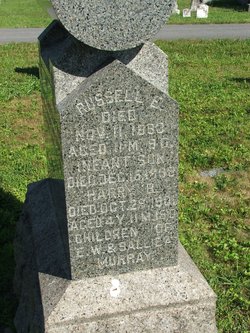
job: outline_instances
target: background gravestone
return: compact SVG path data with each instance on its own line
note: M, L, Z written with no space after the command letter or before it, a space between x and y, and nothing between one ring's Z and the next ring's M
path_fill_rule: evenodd
M57 21L53 22L39 38L40 54L40 72L45 119L47 126L46 135L51 174L55 179L47 179L29 186L24 209L17 228L16 255L17 266L15 281L16 290L19 295L19 306L14 320L18 333L129 332L154 332L217 333L215 319L215 295L178 241L177 223L178 177L178 105L167 93L167 58L156 46L145 42L153 35L167 13L169 4L165 1L120 2L116 1L104 2L74 1L73 5L63 1L52 1L63 24ZM117 34L117 17L119 29Z

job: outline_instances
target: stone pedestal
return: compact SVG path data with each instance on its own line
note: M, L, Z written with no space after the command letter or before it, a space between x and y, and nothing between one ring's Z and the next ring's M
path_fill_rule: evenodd
M20 295L20 302L15 321L18 332L26 333L30 332L63 333L89 332L112 333L142 333L146 332L169 333L213 333L217 332L215 321L215 308L216 296L182 246L179 244L178 264L175 266L144 270L122 274L115 274L82 279L73 281L69 279L70 273L68 263L66 220L62 213L65 209L63 197L64 190L62 181L46 180L30 185L22 217L18 224L18 230L16 242L16 257L18 269L16 275L16 289Z

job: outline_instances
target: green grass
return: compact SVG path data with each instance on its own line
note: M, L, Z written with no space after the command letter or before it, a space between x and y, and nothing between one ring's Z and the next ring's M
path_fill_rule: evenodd
M250 41L176 41L157 43L169 56L170 95L180 103L180 178L179 182L180 194L179 207L180 239L218 296L217 311L217 321L220 333L249 333L249 276L250 255L249 250L250 202L250 70ZM0 188L1 215L0 244L0 269L0 324L11 325L16 304L11 292L14 267L12 242L16 223L25 195L27 184L46 177L47 171L42 131L41 103L37 70L37 46L32 44L0 45L0 56L2 60L0 68L0 146ZM227 172L214 178L204 178L199 175L201 170L207 170L213 168L224 168Z
M52 6L47 4L50 2L46 0L0 0L0 28L15 28L38 27L45 27L53 20L49 16L47 12L46 8Z
M34 27L45 27L52 21L47 12L47 8L51 6L48 0L0 0L0 28L11 28ZM181 9L181 15L171 15L169 22L171 24L212 23L250 23L250 16L245 7L239 6L236 0L215 0L211 2L210 6L208 19L196 19L195 13L192 13L192 18L182 18L182 9L190 7L191 0L178 0L179 9Z
M24 201L27 184L46 177L46 160L43 146L41 106L39 87L39 79L33 75L37 75L37 49L36 45L23 44L17 45L9 44L0 47L0 56L1 60L0 75L0 162L0 268L0 328L2 324L11 326L16 305L16 301L12 294L12 285L14 270L13 247L13 242L15 231L15 225L20 214L23 200Z
M170 95L179 101L180 107L180 194L179 201L180 239L217 294L218 298L217 317L219 332L228 333L238 332L243 333L249 332L250 315L250 250L249 232L250 228L250 69L248 65L250 61L250 41L221 41L199 42L181 41L183 42L159 42L158 45L169 55L170 83ZM204 178L199 175L200 171L212 168L223 168L227 172L214 178Z
M190 8L191 0L178 0L178 6L181 11L180 15L175 14L170 17L168 23L173 24L195 24L218 23L250 23L250 15L248 11L247 12L247 7L241 6L237 3L237 0L214 0L209 3L209 13L208 18L204 19L196 19L196 13L192 12L192 18L182 18L182 10L185 8Z

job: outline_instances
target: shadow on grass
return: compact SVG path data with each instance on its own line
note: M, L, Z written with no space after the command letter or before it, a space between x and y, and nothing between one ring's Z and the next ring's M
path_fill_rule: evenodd
M34 67L36 66L32 67L26 67L24 68L16 67L15 70L16 73L26 74L30 76L34 76L38 78L38 80L40 76L39 75L39 71L38 67Z
M0 261L0 268L1 266L0 275L0 327L13 327L13 320L16 309L17 302L13 290L13 282L15 266L13 245L15 234L16 223L18 219L21 212L22 207L22 203L9 193L0 188L0 254L1 252Z
M236 11L241 11L245 10L246 5L241 5L235 0L214 0L209 4L211 7L224 8L232 9Z
M250 84L250 78L232 78L229 80L239 83L243 83L243 84L247 83Z

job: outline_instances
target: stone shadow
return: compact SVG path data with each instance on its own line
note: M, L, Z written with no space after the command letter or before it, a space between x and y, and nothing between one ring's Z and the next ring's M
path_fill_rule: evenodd
M15 325L20 328L23 332L45 332L44 321L49 315L50 311L44 313L42 304L41 293L41 289L45 286L49 288L49 294L45 297L50 297L54 293L52 308L60 299L62 295L59 290L55 287L59 277L65 282L66 289L67 281L71 279L69 247L66 212L64 184L64 180L49 179L45 179L35 183L29 184L23 209L16 227L15 248L16 270L15 269L14 287L19 299L19 305L15 317Z
M23 67L25 68L16 67L15 70L16 73L26 74L30 76L34 76L39 79L40 78L39 74L39 70L38 67L34 66L32 67Z
M30 319L26 315L30 313L38 319L36 321L40 332L44 332L44 316L41 299L39 284L39 276L38 272L66 279L71 279L70 271L68 239L64 187L64 182L61 180L44 180L37 183L30 184L28 193L31 193L24 204L12 195L0 187L0 268L0 333L5 331L8 327L15 333L14 322L18 323L25 318L27 328L32 332L36 331L34 326L30 327ZM29 313L23 307L17 304L30 304L34 307ZM29 215L38 210L37 219L30 220ZM43 214L39 218L39 211L36 206L43 206L42 210ZM35 256L37 251L36 242L40 245L39 255ZM34 301L25 303L30 297Z
M49 61L58 69L63 72L78 77L82 77L86 78L93 74L97 71L105 67L114 60L117 59L126 64L133 60L140 51L143 45L138 46L129 50L119 51L112 51L98 50L79 41L68 32L59 21L54 20L44 31L38 38L40 45L41 54L43 61L48 68L49 66Z
M243 84L247 83L250 84L250 78L232 78L229 80L239 83L243 83Z
M67 222L64 184L64 180L49 179L45 179L35 183L29 184L25 202L16 230L15 249L15 255L18 267L25 266L32 266L37 272L46 274L65 279L71 279L70 266L69 244ZM22 276L22 271L15 273ZM33 259L31 257L32 252L34 255ZM32 263L28 262L31 258ZM35 256L36 260L32 262Z
M0 186L0 254L1 252L0 261L1 272L0 275L0 332L3 327L13 327L13 320L17 305L17 301L14 293L13 286L14 273L15 269L15 264L13 246L15 235L16 223L20 215L23 204L16 198L11 194L7 192L2 188Z

